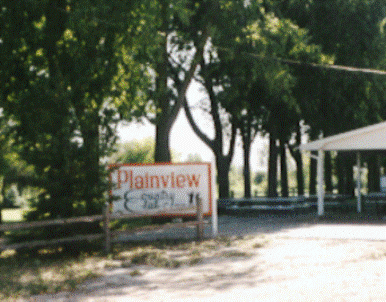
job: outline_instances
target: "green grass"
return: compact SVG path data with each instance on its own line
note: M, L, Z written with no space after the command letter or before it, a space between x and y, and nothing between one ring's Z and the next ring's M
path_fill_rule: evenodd
M21 209L17 208L19 209L3 209L2 212L2 216L3 222L7 223L10 222L18 222L22 221L24 212L26 210Z
M98 263L103 257L86 254L75 256L52 253L52 250L41 250L39 255L31 257L26 257L19 255L12 251L3 252L0 258L0 301L14 301L19 298L25 297L30 297L31 295L56 293L62 291L71 291L76 289L78 285L87 280L100 276L98 268Z
M112 253L106 256L97 246L87 246L78 253L74 253L69 249L65 249L61 247L36 249L35 253L27 253L12 251L3 251L0 255L0 301L15 301L22 298L30 298L34 295L41 294L51 294L63 291L72 291L78 289L84 281L102 276L105 268L109 269L121 267L129 269L128 275L139 278L142 274L141 266L161 267L167 269L173 269L182 266L198 265L205 260L215 257L247 257L251 255L249 249L245 250L244 241L238 238L221 237L200 242L188 240L162 240L154 242L130 242L114 246ZM230 246L233 250L222 251Z

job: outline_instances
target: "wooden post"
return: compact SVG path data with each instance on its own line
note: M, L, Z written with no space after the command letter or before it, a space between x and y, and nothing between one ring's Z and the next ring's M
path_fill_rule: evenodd
M204 233L203 208L202 201L200 197L198 197L196 202L197 208L197 222L198 220L197 229L197 238L198 240L202 240L204 237Z
M104 228L105 240L105 252L106 254L110 253L111 247L111 235L109 226L110 218L110 207L108 201L105 205L103 213L104 218L104 222L103 224Z
M358 168L357 175L357 212L360 213L362 212L362 208L361 193L361 160L360 153L358 150L357 155L357 170Z

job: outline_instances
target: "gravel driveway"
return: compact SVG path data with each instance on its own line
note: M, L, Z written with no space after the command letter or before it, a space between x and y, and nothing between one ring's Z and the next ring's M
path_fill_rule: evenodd
M307 214L287 212L268 213L255 213L248 215L249 213L229 215L220 215L218 221L218 236L240 236L251 235L268 234L314 224L315 220L315 214ZM176 228L163 231L158 231L144 232L130 235L126 235L119 239L130 240L150 240L163 239L167 238L172 239L194 239L196 235L196 229L193 227L189 228ZM212 229L210 225L206 227L204 234L206 238L212 237Z
M31 297L30 301L169 301L386 301L386 230L385 223L375 224L344 224L322 223L315 221L312 215L277 215L267 214L254 217L221 216L219 220L219 235L232 236L232 250L223 247L212 256L193 266L186 265L172 269L143 266L124 268L106 269L101 277L83 284L80 290L70 293L60 293L56 295ZM194 230L182 232L173 231L175 236L194 236ZM133 269L140 271L140 275L132 276ZM174 234L162 234L168 236Z

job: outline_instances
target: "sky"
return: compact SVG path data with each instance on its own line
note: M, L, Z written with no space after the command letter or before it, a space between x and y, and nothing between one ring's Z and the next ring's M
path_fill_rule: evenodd
M181 110L171 131L170 139L171 149L181 154L181 160L185 160L189 154L199 154L203 161L214 162L214 155L210 148L205 145L192 130L186 118L184 111ZM121 125L118 129L119 136L121 142L126 142L134 140L138 140L149 137L155 137L155 126L147 122L140 124ZM251 170L265 170L267 149L267 140L257 136L252 146L251 155ZM189 103L193 106L197 105L205 97L200 90L198 86L193 84L188 88L187 96ZM241 143L241 138L236 143L236 149L232 164L238 167L242 167L243 163L243 159ZM213 133L213 128L209 120L207 120L199 113L194 116L199 119L198 123L203 131L208 134Z

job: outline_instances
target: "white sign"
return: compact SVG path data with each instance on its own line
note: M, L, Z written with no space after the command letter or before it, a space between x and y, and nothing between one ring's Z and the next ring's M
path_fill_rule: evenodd
M112 214L140 214L176 216L196 215L196 203L199 197L203 204L203 209L204 215L212 215L212 190L213 188L211 163L181 163L179 164L145 164L141 165L135 164L120 164L110 166L111 171L110 178L112 184L111 195L113 196L112 209Z

